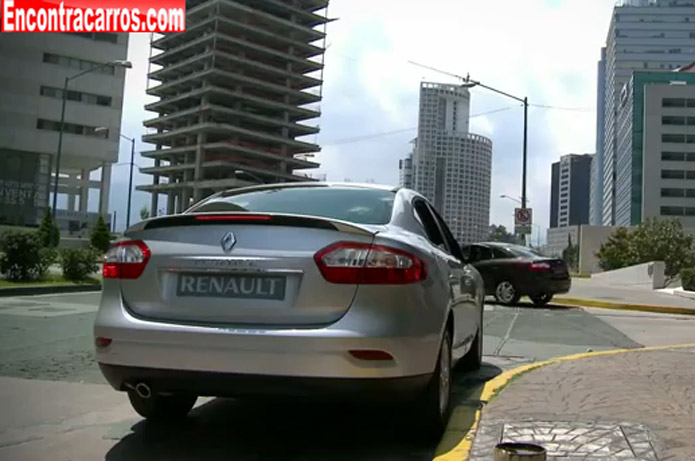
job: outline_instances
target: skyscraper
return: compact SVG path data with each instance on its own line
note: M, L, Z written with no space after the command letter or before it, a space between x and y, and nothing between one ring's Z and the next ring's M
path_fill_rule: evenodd
M589 224L596 226L601 225L603 221L603 210L604 158L603 154L605 138L605 71L606 49L604 46L601 51L601 58L598 65L597 118L596 151L596 155L592 162L590 185Z
M418 135L412 157L412 179L415 189L430 199L449 226L460 244L483 240L487 234L489 226L492 148L492 140L469 132L470 96L468 89L457 85L423 82L420 88Z
M616 153L618 168L616 184L616 225L623 226L639 225L644 219L660 217L677 217L686 228L695 228L695 73L671 72L635 72L621 94L620 109L618 116L619 135Z
M152 42L152 48L158 52L149 59L154 66L148 78L160 82L147 90L148 94L159 97L159 101L147 105L146 109L157 114L155 118L145 121L145 126L157 131L143 136L143 141L154 144L156 148L141 154L154 160L154 166L140 170L153 176L152 184L138 188L152 193L152 212L157 213L159 194L167 195L168 213L182 212L192 204L217 191L251 184L307 180L307 176L296 171L319 167L309 158L321 148L303 136L318 134L320 128L306 122L318 117L321 92L327 0L278 1L274 0L230 0L223 2L212 0L187 0L186 32L166 34Z
M559 161L552 164L550 216L550 228L554 228L589 224L590 198L590 191L589 187L591 174L595 156L591 154L580 155L570 154L561 157Z
M631 77L633 71L662 71L676 68L689 62L695 54L695 0L626 0L615 6L607 40L605 59L605 94L604 103L598 106L602 111L605 131L597 137L604 136L603 149L597 153L602 156L603 172L596 172L602 179L602 225L612 225L616 223L616 184L618 169L616 152L618 140L618 126L617 121L621 91Z

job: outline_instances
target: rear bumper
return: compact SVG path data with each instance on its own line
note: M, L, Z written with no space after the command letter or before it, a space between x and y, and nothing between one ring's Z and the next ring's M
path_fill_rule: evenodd
M413 296L414 292L400 287L385 301L374 302L367 287L343 317L331 325L299 328L246 327L226 325L210 326L173 323L136 317L124 304L117 287L106 283L94 330L95 336L111 339L110 346L96 348L97 363L133 370L176 370L185 376L187 372L227 375L260 376L271 381L276 378L381 379L406 378L433 374L447 312L430 310L422 296ZM349 353L356 350L375 350L387 352L394 360L360 360Z
M423 391L431 379L431 375L423 375L400 378L371 379L367 378L313 378L274 376L211 372L190 371L110 365L99 363L100 368L107 381L117 390L124 391L131 385L143 382L148 384L154 392L187 392L202 396L237 397L270 396L324 398L328 399L345 398L374 399L379 401L405 398Z
M525 288L524 294L532 295L551 294L551 295L562 294L569 292L571 287L571 278L565 279L540 279L529 282Z

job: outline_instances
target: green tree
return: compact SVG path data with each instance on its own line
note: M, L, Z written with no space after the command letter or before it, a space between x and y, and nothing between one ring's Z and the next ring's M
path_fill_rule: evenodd
M648 219L632 232L631 239L632 253L635 257L637 264L654 261L663 261L665 265L665 274L668 280L672 280L679 275L681 270L695 266L694 237L685 232L680 221L676 219Z
M596 255L599 261L599 266L606 271L614 270L636 264L634 255L632 254L631 237L629 230L621 226L601 245Z
M631 232L624 228L617 229L606 242L602 244L597 255L600 267L605 270L611 270L654 261L661 261L665 263L665 274L668 280L672 280L684 269L695 266L695 238L683 230L682 225L677 219L647 219Z
M0 237L0 270L10 281L30 281L42 278L54 260L55 249L42 248L39 232L15 231L6 231Z
M56 248L60 242L60 231L52 216L50 209L46 208L45 212L38 229L38 234L41 245L45 248Z
M568 246L564 249L562 254L562 258L567 264L570 269L575 271L578 269L578 265L579 249L578 245L573 245L570 233L568 235Z
M149 218L150 217L150 213L148 208L146 207L148 206L143 206L140 211L140 216L143 221Z
M519 238L519 237L507 231L506 227L502 225L498 226L494 224L490 226L488 236L488 240L494 242L506 243L517 244L523 244Z
M109 229L106 224L101 214L98 219L96 224L92 230L90 237L90 242L92 247L101 252L105 254L108 250L110 245L111 235Z

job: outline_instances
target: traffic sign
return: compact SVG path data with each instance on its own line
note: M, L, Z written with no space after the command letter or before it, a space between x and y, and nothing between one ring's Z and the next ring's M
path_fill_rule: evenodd
M531 230L533 222L532 215L532 208L515 208L515 232L517 235L521 235L532 234Z

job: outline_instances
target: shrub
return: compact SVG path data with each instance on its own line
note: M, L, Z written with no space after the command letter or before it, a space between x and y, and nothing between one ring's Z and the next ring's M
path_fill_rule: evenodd
M92 230L90 238L90 242L92 247L102 253L106 253L110 246L111 235L110 231L105 222L102 216L100 215L95 226Z
M689 291L695 291L695 268L690 268L686 269L681 269L680 276L681 280L683 289Z
M30 281L38 279L44 276L55 259L55 250L47 248L42 248L41 239L37 232L17 231L7 231L0 236L0 250L2 254L0 258L0 272L4 273L10 281Z
M39 238L43 247L48 248L56 248L60 242L60 231L54 220L49 208L47 208L38 229Z
M61 262L64 279L74 281L82 281L88 278L99 269L97 262L99 256L95 250L90 248L86 249L78 248L79 249L67 248L61 249Z

